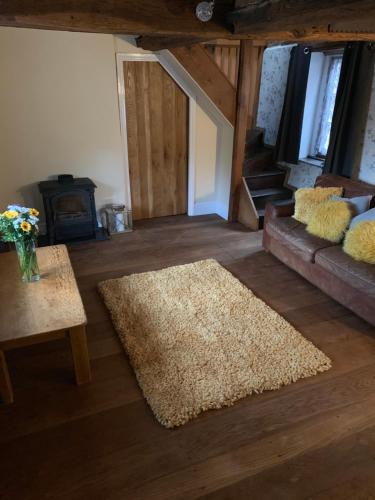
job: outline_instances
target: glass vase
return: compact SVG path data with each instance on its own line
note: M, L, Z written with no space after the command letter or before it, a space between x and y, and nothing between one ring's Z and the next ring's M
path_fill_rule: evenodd
M30 283L31 282L38 281L40 278L40 274L37 260L36 249L36 243L35 239L26 239L22 240L19 240L15 242L16 249L18 257L22 280L24 282Z

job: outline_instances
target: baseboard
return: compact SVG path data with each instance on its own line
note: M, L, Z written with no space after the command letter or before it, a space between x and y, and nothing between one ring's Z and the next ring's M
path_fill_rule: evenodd
M217 206L216 202L212 201L213 202L199 202L194 204L194 208L193 213L194 216L203 215L215 214L217 211L216 206Z
M228 204L218 203L216 203L216 213L225 220L228 220L229 218L229 209Z

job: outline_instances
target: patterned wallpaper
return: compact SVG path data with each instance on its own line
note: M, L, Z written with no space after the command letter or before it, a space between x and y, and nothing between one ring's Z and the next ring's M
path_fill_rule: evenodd
M375 73L374 75L372 86L372 93L370 102L369 111L364 142L361 165L360 170L359 176L360 180L371 183L371 184L375 184Z
M265 50L262 69L260 94L257 121L257 126L265 129L265 143L271 145L276 145L278 131L282 110L287 80L290 54L293 45L285 46L271 47Z
M312 187L314 184L317 177L322 174L322 168L311 164L306 163L301 161L298 165L294 165L284 162L280 162L280 165L288 169L289 171L286 181L287 184L293 188Z

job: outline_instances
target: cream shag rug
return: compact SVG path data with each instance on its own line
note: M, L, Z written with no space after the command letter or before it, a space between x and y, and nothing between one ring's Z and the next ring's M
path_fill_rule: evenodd
M253 393L277 389L282 386L327 370L331 367L330 359L307 340L276 312L269 307L214 260L205 260L196 263L168 268L158 271L132 275L99 283L99 289L111 314L115 326L134 369L139 383L147 400L159 422L169 428L181 425L205 410L232 405L237 400Z

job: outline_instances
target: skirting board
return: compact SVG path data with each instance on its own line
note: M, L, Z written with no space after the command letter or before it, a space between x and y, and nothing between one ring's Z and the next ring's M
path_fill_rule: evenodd
M202 215L216 214L223 218L223 219L228 220L228 206L225 204L221 204L213 201L211 202L199 202L194 204L194 209L191 215L195 216Z

